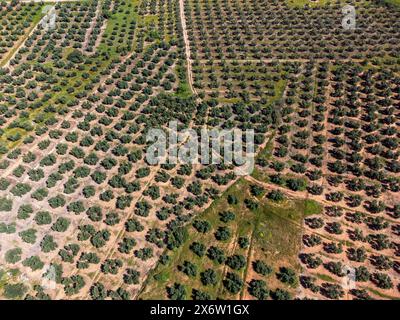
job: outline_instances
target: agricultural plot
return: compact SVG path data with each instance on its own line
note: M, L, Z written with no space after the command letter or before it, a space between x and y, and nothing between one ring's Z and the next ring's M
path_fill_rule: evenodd
M343 15L341 10L343 6L340 2L306 8L297 6L293 7L282 1L188 1L184 5L193 65L193 85L201 96L220 98L221 103L229 99L270 99L273 91L282 87L282 79L274 74L278 60L305 63L309 60L359 60L387 57L397 57L399 37L398 30L399 12L382 7L367 1L353 2L357 12L357 32L343 30L342 23Z
M398 111L392 106L398 102L397 71L391 70L389 65L384 73L380 73L381 67L352 64L323 64L316 65L306 64L304 75L290 80L284 99L285 106L281 110L281 124L274 134L274 139L269 146L271 150L268 159L259 159L260 170L256 173L266 181L287 186L295 191L303 191L307 189L314 198L371 213L382 214L389 218L397 217L396 210L399 199L398 192L399 179L398 174L398 129L396 122ZM384 89L373 90L369 81ZM385 81L384 74L390 75ZM292 179L297 179L297 183L293 183Z
M282 65L273 62L269 63L249 61L225 60L213 62L211 59L209 62L203 63L195 61L193 65L194 87L200 91L200 96L210 99L215 99L220 102L239 102L243 101L247 103L251 101L257 101L265 104L276 99L281 97L283 88L284 88L287 80L286 76L295 73L299 66L295 63L286 63Z
M297 257L300 249L301 223L303 217L311 213L319 213L318 206L310 211L305 200L282 199L278 201L270 200L266 191L261 185L242 179L229 188L220 199L216 201L203 213L195 217L185 229L186 240L182 247L170 254L163 255L160 265L151 273L140 297L144 299L189 298L197 300L210 299L289 299L295 296L300 266Z
M265 50L277 50L263 56L255 45L248 47L234 40L251 40L251 33L258 28L249 22L250 30L244 25L245 17L257 15L252 2L246 2L247 7L236 2L189 1L185 3L193 69L193 84L202 99L211 99L218 107L211 107L203 122L212 127L222 123L222 127L238 126L236 111L246 104L249 111L262 104L261 112L247 119L253 124L260 118L268 127L268 141L264 140L253 177L267 187L300 199L309 198L322 204L327 213L318 218L326 235L308 249L308 239L315 236L306 229L303 243L305 252L298 255L305 274L311 272L304 260L310 250L318 255L325 246L324 239L335 240L347 255L333 254L328 261L322 260L315 276L301 276L301 288L314 289L298 293L298 297L328 298L332 299L397 298L399 294L397 259L398 253L397 223L399 206L398 143L398 104L398 54L388 48L399 41L387 36L388 43L375 47L367 35L361 51L354 43L342 47L335 41L328 45L330 53L322 53L327 46L320 45L316 55L288 52L292 47L288 43L283 50L275 43L271 47L262 42L275 32L296 34L301 28L291 29L286 25L284 31L279 31L279 23L269 32L255 41ZM337 5L326 4L310 9L288 8L281 2L275 6L284 6L289 17L317 11L325 17L326 12L342 8ZM347 276L342 268L358 268L362 263L363 267L355 272L368 271L357 279L356 289L346 287ZM372 15L391 9L379 7L369 2L363 2L358 14ZM350 253L364 245L368 253L357 265ZM364 32L366 18L362 16L361 26L357 27L358 35L352 34L353 39ZM363 230L349 223L353 216L358 217L357 223L366 226ZM270 113L270 122L264 120L262 116L268 109ZM311 48L319 42L314 39L306 48ZM173 267L178 268L183 261L180 257ZM328 256L330 243L322 254ZM336 32L337 36L344 37L343 32ZM318 279L315 285L310 285L314 278ZM302 40L295 50L301 50ZM272 8L275 2L265 4ZM230 18L237 13L237 19ZM339 236L335 239L336 230ZM326 38L333 40L335 36Z
M283 299L306 298L327 299L391 299L400 298L399 257L400 179L399 146L400 90L400 11L375 1L351 1L357 12L357 32L342 29L342 1L320 1L304 7L306 1L246 0L84 0L53 4L57 17L54 30L38 26L44 4L13 3L2 5L1 18L7 25L0 34L0 134L0 296L13 299ZM146 158L147 134L152 127L168 131L168 124L175 119L180 129L255 129L255 171L239 180L232 164L172 164L150 165ZM347 270L355 273L355 286L349 286Z
M193 59L205 60L216 59L220 60L265 59L359 59L388 56L397 56L398 51L399 31L398 25L400 12L394 10L390 11L369 1L349 1L348 4L353 4L357 11L357 33L342 29L342 4L338 1L330 5L307 7L291 7L284 1L222 1L195 0L185 2L185 14L187 18L188 32L192 50Z
M193 100L172 95L179 87L179 67L177 40L174 36L176 24L169 28L170 42L154 41L152 25L144 20L133 19L131 10L138 10L137 3L132 1L100 4L96 2L57 4L60 17L53 34L38 28L19 51L11 64L10 71L2 76L3 109L2 116L2 183L1 208L2 255L8 269L18 269L21 278L28 277L32 283L40 283L48 270L56 270L57 290L51 290L50 298L71 297L87 297L98 289L102 281L106 282L105 295L113 298L134 296L139 279L145 278L145 271L155 260L173 216L180 216L184 222L185 212L205 205L218 190L211 187L212 181L203 185L195 177L196 169L188 166L151 167L145 163L143 153L146 127L166 125L170 119L180 119L181 126L189 126L190 116L197 110ZM103 32L95 55L85 53L89 47L84 43L95 29L86 28L94 13L110 21ZM208 181L217 168L211 168L201 178ZM165 4L169 16L174 14L173 6ZM231 177L219 179L218 184L226 184ZM33 291L30 297L49 295ZM130 280L123 281L125 273L131 274ZM22 287L21 293L35 288Z
M361 213L357 211L347 210L337 206L324 206L324 215L307 217L304 223L306 227L303 236L304 247L300 255L300 259L304 270L300 278L300 282L303 289L301 296L305 297L339 299L397 299L399 282L398 267L398 222L373 215ZM349 272L355 278L350 281L346 276Z
M5 65L8 59L10 59L29 33L38 22L42 16L42 11L43 5L35 3L28 4L15 2L14 1L10 3L2 2L0 10L1 25L0 38L0 66Z

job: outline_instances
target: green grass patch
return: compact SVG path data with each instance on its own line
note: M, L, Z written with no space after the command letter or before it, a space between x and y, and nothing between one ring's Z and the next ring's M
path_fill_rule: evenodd
M191 90L187 78L187 71L185 63L182 61L181 63L177 64L175 68L175 72L179 81L178 86L175 93L178 96L183 98L187 98L193 95Z
M328 275L324 274L317 273L313 275L317 276L316 277L323 281L332 283L336 283L337 281L333 278Z
M378 296L385 299L394 300L400 300L400 298L394 297L384 294L377 290L369 287L365 287L365 289Z
M325 5L335 3L331 0L288 0L286 1L289 7L303 7L306 5L310 6L311 7L323 6Z
M149 24L158 22L158 16L156 15L147 15L142 17L142 21L146 24Z
M323 207L317 202L311 199L306 199L304 202L305 205L304 216L308 216L322 213Z

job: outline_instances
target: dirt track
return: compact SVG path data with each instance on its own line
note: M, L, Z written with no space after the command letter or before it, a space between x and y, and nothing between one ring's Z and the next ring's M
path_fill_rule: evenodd
M191 56L190 45L187 32L185 16L184 11L184 0L179 0L180 16L182 28L183 37L185 46L185 50L187 69L188 77L188 81L191 91L197 96L197 92L193 84L192 65Z

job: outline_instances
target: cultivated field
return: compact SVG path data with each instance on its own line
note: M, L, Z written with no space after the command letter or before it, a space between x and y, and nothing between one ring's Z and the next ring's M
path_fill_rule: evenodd
M342 28L344 1L248 0L88 0L52 3L7 2L1 4L0 65L0 296L9 299L376 299L400 299L400 164L399 160L400 78L400 11L395 1L354 0L345 2L356 7L356 31ZM166 129L171 120L177 120L179 129L255 129L256 167L250 176L239 177L234 174L235 164L149 164L146 159L147 133L152 128ZM42 27L45 6L55 6L55 29Z

